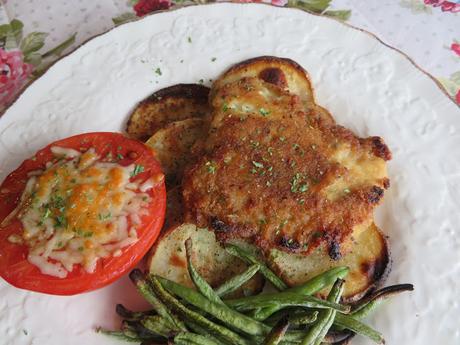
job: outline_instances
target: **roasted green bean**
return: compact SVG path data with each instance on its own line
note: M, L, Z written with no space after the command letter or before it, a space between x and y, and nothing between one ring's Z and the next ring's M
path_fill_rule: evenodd
M225 249L231 254L238 257L249 264L258 264L260 267L260 272L266 279L272 283L275 288L281 291L285 290L288 286L272 271L266 266L264 262L263 262L254 255L246 250L242 249L242 248L232 244L228 244Z
M258 272L260 268L260 264L253 264L246 270L242 273L233 277L218 287L215 291L220 297L224 296L233 292L239 288L248 281Z
M186 324L189 329L198 334L209 337L211 339L215 342L221 345L225 345L228 343L225 343L216 337L212 336L209 331L209 330L195 323L196 322L188 321L186 319Z
M154 315L156 316L150 316L145 318L140 321L143 327L145 327L145 328L153 333L163 336L164 338L168 338L172 336L175 332L175 330L171 329L169 324L165 319L158 315Z
M338 312L334 321L334 325L348 329L360 335L367 337L372 340L378 344L383 344L384 340L383 336L377 331L348 315L344 315Z
M293 326L298 326L311 324L315 322L317 320L319 312L317 311L313 311L315 312L308 312L301 314L295 315L295 314L289 317L289 323Z
M281 341L285 335L289 327L289 322L287 317L285 317L278 321L278 322L272 329L265 339L263 343L263 345L276 345L280 344Z
M320 311L317 321L309 328L307 333L303 340L302 339L301 345L320 345L333 323L337 311L329 309L331 310ZM343 292L343 287L344 281L339 279L338 279L332 288L328 296L328 301L338 303Z
M188 238L185 243L187 262L189 274L195 286L200 293L208 299L213 302L219 304L225 304L218 295L200 274L196 270L192 262L192 239Z
M325 309L335 309L341 312L348 313L351 307L345 305L341 305L336 303L324 300L311 296L305 295L305 296L290 292L279 292L281 293L268 294L245 297L244 298L227 300L225 302L228 306L239 311L246 311L259 308L272 307L277 307L280 309L286 307L298 306L301 307Z
M174 328L177 330L186 331L186 327L179 319L169 312L168 308L159 300L145 279L143 274L140 270L136 269L131 272L129 276L131 280L136 286L138 290L145 299L152 305L156 312L168 322L172 328Z
M271 331L269 327L248 317L245 315L233 310L225 305L221 305L211 301L197 292L191 289L166 279L160 277L156 277L166 290L178 296L187 302L204 311L225 323L235 329L237 329L251 335L264 335Z
M99 333L122 340L128 342L139 343L143 341L145 339L141 339L140 337L130 337L124 334L124 332L118 331L111 331L105 330L101 328L97 328L95 332Z
M180 302L164 288L157 277L153 276L150 280L154 290L162 301L164 303L175 312L182 317L197 324L202 327L209 329L209 331L217 335L231 344L240 345L250 345L250 342L249 342L239 335L223 326L217 324L209 320L202 315L189 309Z
M356 305L352 307L352 311L351 315L360 315L358 319L366 316L378 305L384 300L396 294L407 291L413 291L414 288L412 284L398 284L396 285L388 286L378 290L374 292L362 300ZM364 312L360 313L361 309ZM371 307L367 305L372 304ZM363 309L367 309L365 312Z
M184 332L177 334L174 338L174 343L177 345L220 345L220 343L215 342L215 341L208 337L188 332Z
M331 286L335 283L337 279L344 279L347 275L349 271L349 268L345 266L339 266L324 272L302 284L288 289L287 292L291 292L303 295L312 295L320 291L329 286Z
M121 304L117 304L115 309L117 314L121 317L126 320L133 321L137 321L143 318L148 315L153 315L154 311L151 310L143 312L135 312L128 309Z
M327 287L332 285L337 279L341 279L345 278L349 271L349 268L344 266L340 266L331 269L317 276L298 286L290 288L285 290L285 292L291 292L303 295L311 295L320 291ZM273 306L268 308L264 308L259 311L254 313L254 317L256 320L263 321L264 320L279 310L280 310L280 306Z

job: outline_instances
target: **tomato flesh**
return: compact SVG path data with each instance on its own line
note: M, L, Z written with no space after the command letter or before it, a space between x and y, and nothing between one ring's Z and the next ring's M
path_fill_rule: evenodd
M6 226L0 229L0 276L12 285L23 289L55 295L71 295L93 290L100 288L109 284L131 269L139 262L156 240L163 224L166 205L166 192L163 178L152 188L147 191L150 197L148 208L148 214L140 216L141 222L137 227L138 241L121 249L122 254L117 257L100 258L93 273L86 272L81 265L74 265L73 270L69 272L66 278L59 278L48 275L42 274L37 266L31 264L27 259L29 249L26 245L14 244L7 239L14 234L21 236L23 232L23 227L19 219L14 219ZM131 179L145 180L150 177L162 177L162 171L159 163L155 158L153 151L142 143L125 137L118 133L109 133L103 132L82 134L57 141L37 152L35 156L24 161L16 170L9 174L0 187L0 223L15 209L25 188L29 172L45 168L45 164L54 158L50 148L56 146L73 149L83 152L91 148L95 150L99 157L111 157L122 166L135 164L143 167L143 171Z

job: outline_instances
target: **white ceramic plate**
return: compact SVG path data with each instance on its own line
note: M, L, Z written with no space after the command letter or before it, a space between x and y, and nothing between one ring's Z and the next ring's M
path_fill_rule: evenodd
M136 103L157 89L173 84L198 82L202 79L208 84L229 66L244 59L261 55L274 55L294 59L310 72L319 104L328 108L339 122L362 136L381 135L392 150L394 158L388 166L392 185L377 213L377 223L390 237L393 267L387 283L411 282L415 284L415 292L395 297L368 321L384 333L388 344L446 345L460 344L460 308L458 299L460 295L460 110L432 80L398 52L385 46L373 36L335 21L296 10L251 4L216 4L182 9L153 15L136 22L124 25L92 40L53 66L45 75L30 86L0 120L0 176L1 180L24 159L51 141L79 133L93 131L122 131L128 115ZM0 280L0 343L9 345L116 344L115 340L93 333L94 326L117 327L119 322L114 312L115 303L124 303L133 308L145 307L125 276L115 284L95 292L73 297L55 297L18 290ZM367 344L366 340L356 338L353 344Z

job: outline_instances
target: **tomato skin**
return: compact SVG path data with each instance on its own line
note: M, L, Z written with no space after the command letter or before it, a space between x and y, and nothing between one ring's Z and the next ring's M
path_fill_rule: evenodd
M147 192L150 196L151 200L148 207L150 214L141 216L141 225L136 228L139 240L135 243L122 249L122 254L118 257L103 258L99 259L96 269L93 273L88 273L79 265L69 272L66 278L59 278L42 274L37 267L27 261L28 249L26 245L12 244L7 238L13 234L22 234L23 229L20 221L16 218L8 225L0 230L0 276L13 286L32 291L56 295L72 295L97 289L110 284L132 268L141 260L156 240L163 225L166 206L166 192L164 179ZM120 133L98 132L78 135L57 141L38 151L33 158L25 160L16 170L9 174L0 186L0 223L16 208L28 178L28 172L45 168L45 163L54 159L50 149L53 145L83 151L93 147L100 157L106 157L109 153L114 157L119 157L119 164L123 165L136 164L144 166L144 171L132 178L144 180L149 177L162 175L162 170L151 149L140 142L127 138Z

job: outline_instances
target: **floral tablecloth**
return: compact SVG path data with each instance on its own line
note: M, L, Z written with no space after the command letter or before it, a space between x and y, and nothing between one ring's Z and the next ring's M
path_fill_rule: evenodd
M156 11L171 9L183 6L206 3L213 0L44 0L0 0L0 61L0 110L8 106L25 85L45 71L47 67L63 54L67 53L86 40L115 26ZM277 6L299 8L326 16L333 17L373 33L390 46L400 49L410 57L423 69L439 80L451 97L460 105L460 0L325 0L242 0L238 2L265 2Z

